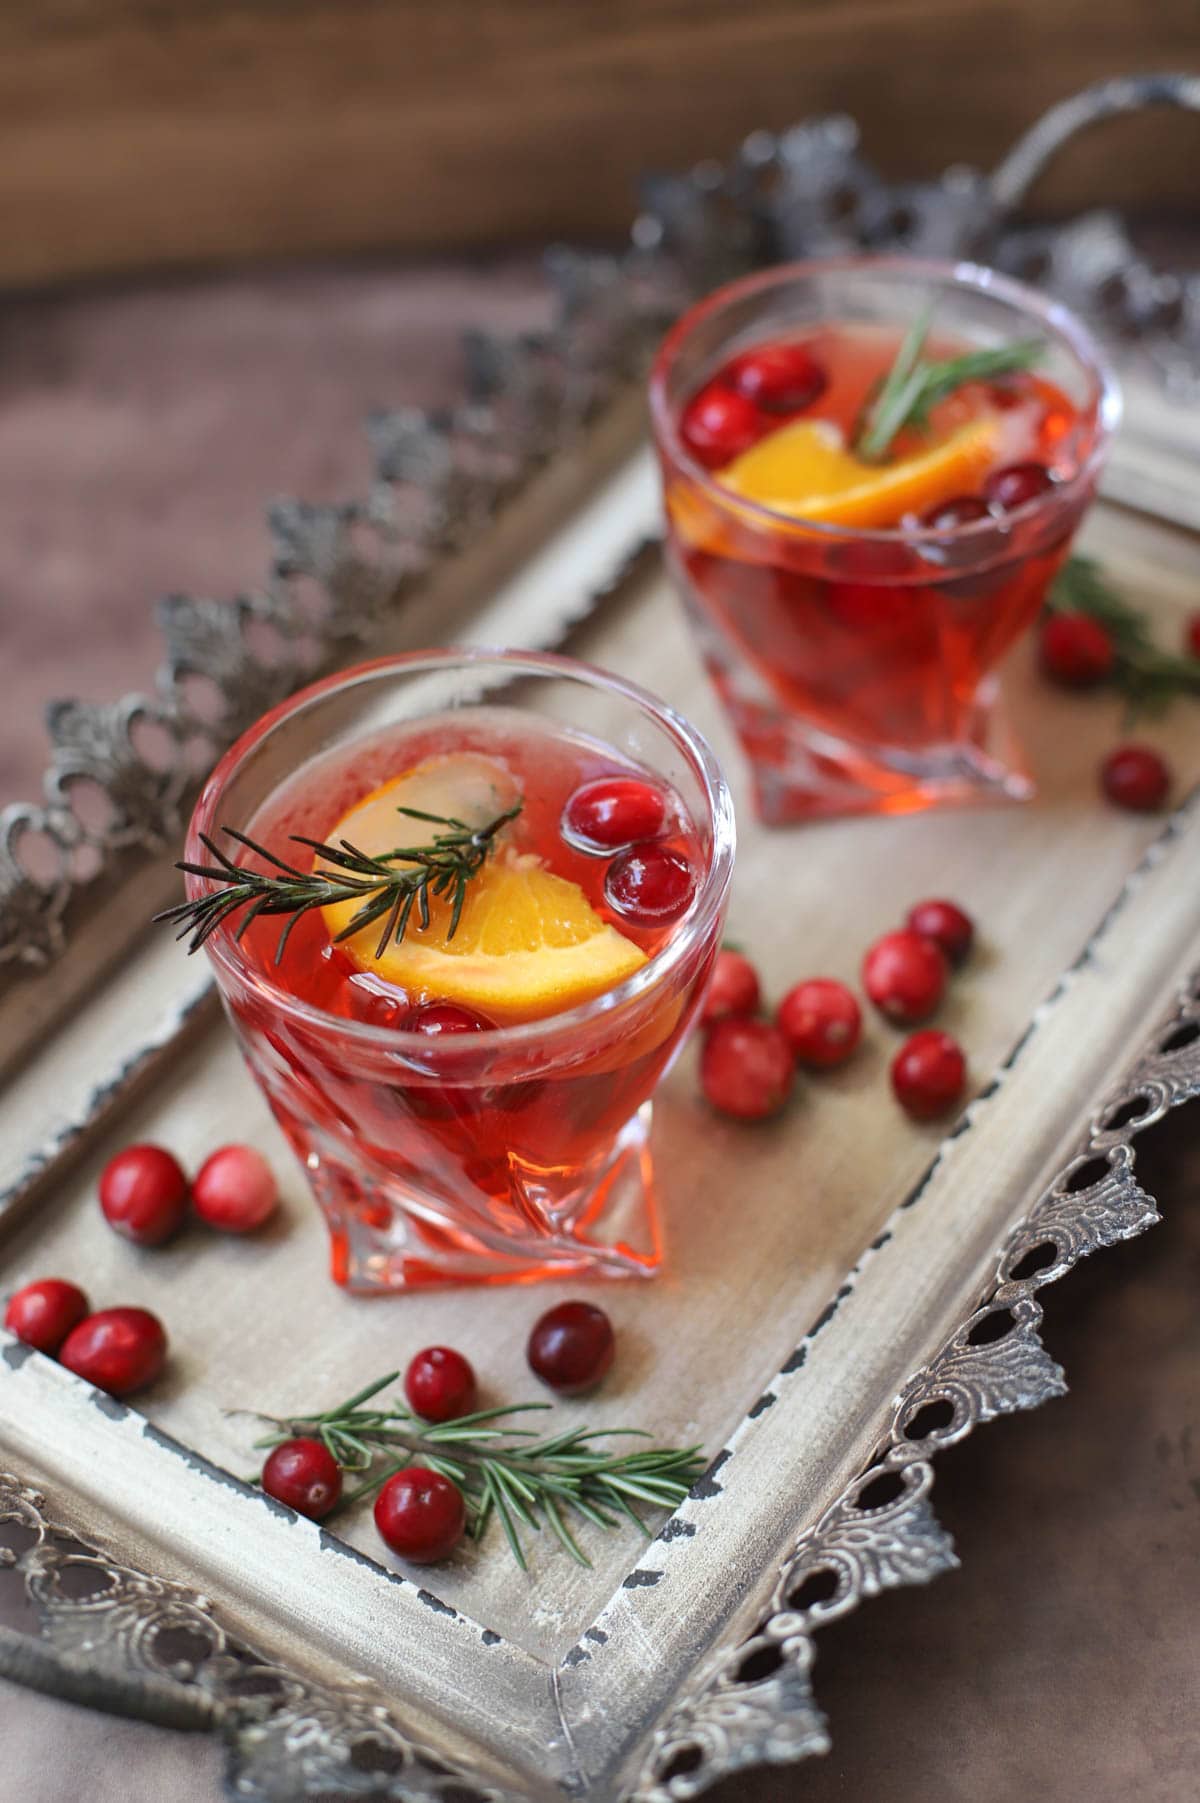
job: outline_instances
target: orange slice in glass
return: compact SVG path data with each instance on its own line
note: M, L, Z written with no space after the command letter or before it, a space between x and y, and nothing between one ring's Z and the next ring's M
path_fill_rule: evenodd
M576 1006L616 986L646 962L646 954L598 915L579 886L549 871L535 856L518 853L501 841L483 868L470 881L456 932L450 937L451 898L432 898L430 925L422 929L415 907L402 942L392 942L376 957L383 921L376 920L341 943L354 964L407 991L414 1002L434 999L467 1005L502 1025L542 1018ZM351 809L327 837L332 845L344 839L375 858L395 848L430 843L440 828L396 812L405 806L482 825L517 799L516 784L504 766L477 753L460 753L431 759L376 789ZM327 905L321 912L333 938L345 931L360 904L354 900ZM328 868L317 854L313 868Z
M717 481L735 494L793 518L868 530L894 527L908 514L920 514L955 495L973 492L986 474L995 456L998 430L995 422L983 417L969 422L929 449L884 465L867 464L847 449L837 429L822 421L799 421L771 433L717 474Z

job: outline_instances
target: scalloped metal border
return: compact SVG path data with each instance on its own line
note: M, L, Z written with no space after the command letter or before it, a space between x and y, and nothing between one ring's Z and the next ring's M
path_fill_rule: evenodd
M749 1637L706 1660L656 1731L631 1795L637 1803L686 1803L718 1780L750 1765L786 1763L829 1750L831 1740L810 1683L815 1631L886 1589L927 1582L958 1565L952 1544L932 1510L933 1455L999 1415L1033 1408L1067 1391L1065 1375L1041 1345L1038 1289L1065 1276L1083 1257L1144 1232L1161 1218L1155 1202L1136 1182L1133 1139L1174 1107L1200 1096L1200 971L1182 987L1176 1006L1153 1034L1153 1047L1136 1062L1120 1086L1095 1108L1080 1148L999 1249L993 1277L979 1305L897 1395L874 1458L796 1544L782 1566L768 1609Z
M335 1689L302 1678L226 1632L206 1596L110 1558L48 1514L43 1492L0 1470L0 1525L19 1546L0 1545L0 1583L5 1568L21 1579L39 1626L40 1639L0 1630L0 1673L53 1695L175 1728L219 1732L227 1745L229 1789L250 1803L296 1803L298 1783L306 1794L403 1798L406 1803L519 1803L518 1796L434 1755L366 1689Z

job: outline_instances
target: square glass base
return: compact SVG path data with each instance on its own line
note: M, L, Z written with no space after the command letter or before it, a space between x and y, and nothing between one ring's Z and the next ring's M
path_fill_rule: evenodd
M414 1187L358 1154L348 1158L346 1146L309 1123L291 1122L276 1110L301 1160L330 1231L332 1277L358 1293L390 1292L452 1284L526 1283L564 1277L653 1277L662 1260L649 1141L651 1106L648 1102L625 1126L602 1164L581 1174L577 1186L564 1196L558 1172L552 1201L545 1174L512 1160L510 1202L502 1212L492 1198L482 1207L461 1205Z
M761 692L751 695L725 664L708 661L712 678L751 767L756 813L768 825L784 825L822 818L870 813L905 814L941 807L1030 800L1036 789L1003 709L994 677L981 684L961 737L952 742L914 748L863 744L841 739L785 711Z

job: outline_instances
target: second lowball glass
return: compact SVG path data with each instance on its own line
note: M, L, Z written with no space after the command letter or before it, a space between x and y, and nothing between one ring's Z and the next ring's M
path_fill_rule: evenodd
M997 663L1034 620L1092 496L1120 407L1114 382L1086 331L1066 310L985 268L859 257L787 266L731 285L702 301L677 324L660 351L651 381L652 417L662 471L671 565L713 681L750 762L759 814L771 825L846 812L907 812L939 804L1031 794L1032 785L995 712ZM961 386L897 439L884 460L861 455L863 419L915 320L930 320L923 355L933 360L1035 339L1039 349L1029 371Z

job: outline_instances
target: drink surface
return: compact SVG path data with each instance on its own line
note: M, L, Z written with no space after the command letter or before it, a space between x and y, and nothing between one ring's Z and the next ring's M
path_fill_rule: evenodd
M421 1009L448 1002L474 1011L481 1027L520 1024L590 999L632 974L666 946L688 909L702 861L698 837L679 796L659 778L622 758L609 746L509 708L479 708L369 735L303 766L268 798L249 825L249 836L299 867L329 869L320 856L293 842L293 834L334 845L344 838L371 855L431 843L446 827L399 812L411 806L480 826L518 804L520 812L497 832L485 864L468 884L459 928L450 935L449 900L434 898L430 925L423 927L415 906L399 945L393 936L380 957L380 922L338 942L358 903L312 911L298 921L277 964L279 921L262 917L250 926L242 947L274 983L329 1014L379 1027L421 1030ZM688 872L686 884L665 913L653 918L614 895L614 880L632 843L673 859ZM633 839L623 840L619 819L604 845L590 843L571 828L572 799L595 790L614 794L625 806ZM568 973L564 987L551 981L556 965L584 960L589 968Z
M883 326L830 324L799 337L775 339L728 358L683 410L682 435L690 451L731 491L788 516L875 530L909 526L947 526L968 520L938 517L945 504L974 499L982 504L978 517L1001 517L1013 507L988 479L1017 465L1027 472L1017 505L1075 474L1083 446L1084 426L1066 394L1032 367L987 380L967 381L933 404L919 424L902 426L881 457L855 449L868 409L901 350L902 333ZM944 336L927 339L921 354L926 363L958 358L976 347ZM725 395L735 397L722 422L719 406Z

